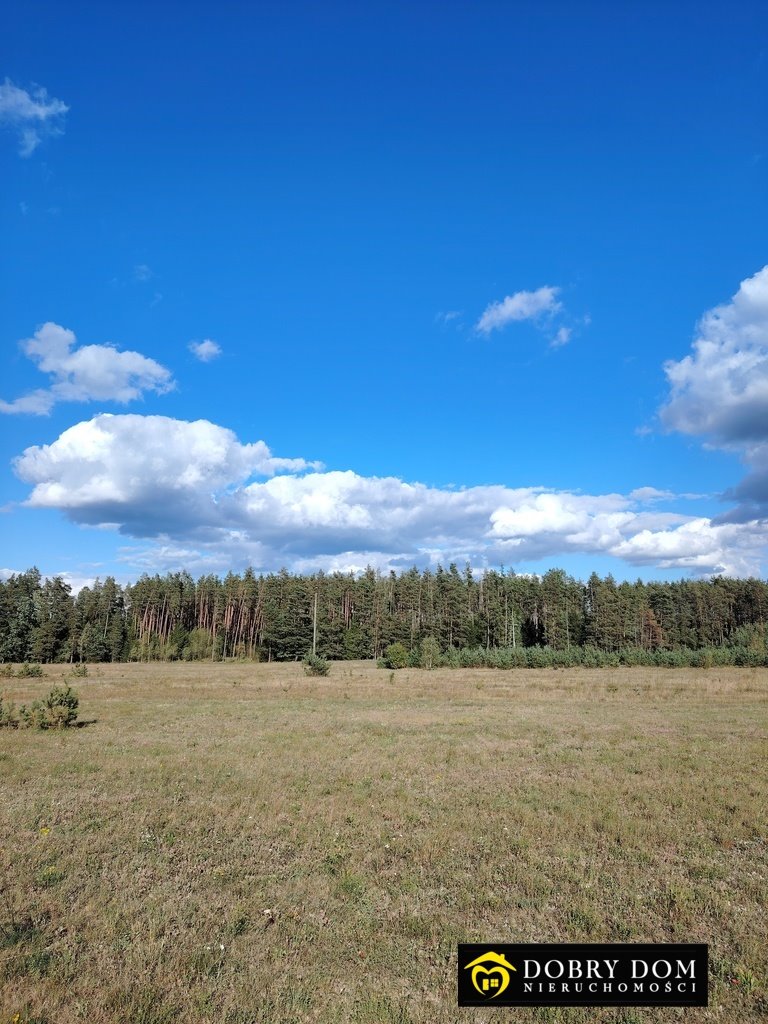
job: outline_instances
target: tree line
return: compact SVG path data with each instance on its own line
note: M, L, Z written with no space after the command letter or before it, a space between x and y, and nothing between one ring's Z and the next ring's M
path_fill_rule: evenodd
M584 664L584 650L616 654L625 650L661 652L745 647L765 651L768 584L758 579L722 579L623 583L593 573L584 584L556 568L539 577L498 570L477 574L452 564L448 568L382 573L292 575L286 571L260 576L250 569L241 574L207 575L195 580L186 571L143 577L123 587L111 577L82 588L76 596L61 577L43 579L36 567L0 582L0 661L7 663L230 659L300 660L315 646L318 655L335 660L379 658L394 643L416 652L427 639L444 654L462 650L496 650L529 651L528 662L539 657L532 649L574 653L571 660Z

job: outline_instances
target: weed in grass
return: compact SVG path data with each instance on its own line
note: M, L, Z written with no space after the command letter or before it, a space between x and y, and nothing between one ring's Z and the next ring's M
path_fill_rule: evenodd
M55 865L48 865L35 875L35 885L39 888L50 888L56 886L65 878L65 874Z
M3 1019L2 1024L32 1024L53 1024L50 1017L44 1014L35 1013L31 1008L28 1007L14 1012L7 1018Z
M52 961L52 954L47 950L38 950L32 952L24 957L21 965L21 969L19 973L39 978L47 976L50 970Z
M252 926L250 917L247 913L241 912L235 915L228 925L228 933L233 939L248 932Z
M355 1006L353 1020L357 1024L412 1024L413 1020L405 1001L395 1000L387 996L367 995L362 997L359 1003Z
M155 988L138 985L119 989L111 993L107 1001L107 1011L114 1015L112 1019L138 1024L174 1024L178 1017L178 1008L171 1000L166 1000L163 994Z
M215 979L219 977L224 967L226 950L224 943L217 942L208 944L194 952L188 961L186 973L193 982Z
M738 985L743 993L750 995L756 991L760 984L757 975L749 969L737 968L732 980L732 984Z
M0 949L13 947L22 942L32 942L39 934L39 930L30 916L17 919L12 918L0 925Z
M323 859L323 866L326 872L332 876L336 876L340 874L344 867L347 861L346 855L340 851L335 851L326 855Z
M346 871L340 876L337 887L337 891L344 899L361 901L365 899L367 891L365 879L356 873Z
M588 941L590 936L594 935L598 925L598 921L595 915L589 910L583 907L575 906L571 906L568 910L566 916L566 925L570 933L574 936L573 941Z

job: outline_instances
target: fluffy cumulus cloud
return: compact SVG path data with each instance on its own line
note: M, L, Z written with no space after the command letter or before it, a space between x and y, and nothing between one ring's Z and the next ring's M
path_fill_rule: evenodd
M550 317L562 309L562 304L558 299L559 287L544 286L532 291L520 291L499 301L492 302L485 310L475 326L478 333L487 334L504 327L513 322L528 320L539 320L543 317Z
M58 401L113 401L124 404L139 398L146 390L162 394L175 387L170 371L152 359L133 351L120 351L110 345L93 345L77 346L75 333L50 321L40 326L33 336L21 343L22 350L37 366L40 371L49 375L52 381L50 387L36 390L12 401L0 400L0 413L47 415Z
M724 497L739 502L739 506L721 518L741 522L768 516L768 269L768 265L744 282L730 301L707 312L700 321L691 352L679 361L670 361L664 366L670 386L669 398L660 411L661 421L667 429L701 437L712 445L739 453L750 468L747 477Z
M218 343L210 339L205 339L199 342L191 342L188 347L197 360L205 363L209 362L221 355L222 350Z
M668 361L665 370L671 389L669 400L661 411L661 419L668 428L689 434L708 435L715 443L740 445L768 440L768 265L751 278L744 280L730 302L708 311L701 319L691 353L678 362Z
M7 77L0 87L0 125L11 129L17 133L19 142L19 154L24 157L29 157L45 138L63 133L64 117L69 108L63 101L49 96L44 88L37 86L28 91L16 86Z
M614 547L611 553L635 565L653 565L661 568L684 569L695 575L725 574L735 576L759 575L760 555L768 539L768 529L759 522L739 524L716 523L704 517L698 517L686 521L672 529L652 530L644 529L629 537Z
M203 420L188 422L160 416L118 415L102 414L65 430L53 444L29 448L15 460L15 469L20 478L34 486L27 505L62 509L75 521L97 525L115 525L127 533L145 536L166 532L183 534L221 526L221 509L231 503L226 490L236 488L254 474L267 475L282 471L300 472L310 466L304 460L274 458L264 441L241 445L232 431Z
M724 571L742 575L757 571L764 530L755 524L723 524L659 509L660 492L642 487L634 495L588 495L492 485L459 489L432 487L391 477L365 477L351 471L327 471L305 460L275 458L264 442L242 443L231 431L206 421L186 422L157 416L101 415L70 428L50 445L26 449L15 461L16 474L31 486L28 506L60 509L76 523L119 529L126 537L151 540L141 551L131 550L125 557L146 568L185 565L193 571L209 571L249 563L268 571L284 565L293 570L358 570L369 564L392 569L468 558L475 566L519 563L578 552L613 555L633 565L655 565L703 574Z

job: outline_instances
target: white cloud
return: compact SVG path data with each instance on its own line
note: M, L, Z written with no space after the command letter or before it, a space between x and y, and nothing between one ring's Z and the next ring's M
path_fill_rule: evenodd
M544 286L534 291L520 291L499 301L491 303L486 309L476 324L476 331L485 335L502 328L513 322L549 317L561 311L562 305L557 298L560 289L556 287Z
M638 509L637 500L660 500L664 492L642 487L632 495L583 495L535 487L479 486L460 489L432 487L391 477L364 477L352 471L322 471L304 460L275 458L263 441L243 445L231 431L206 421L190 423L157 416L101 415L70 428L49 446L28 448L15 462L16 473L32 487L28 506L61 509L73 522L119 529L126 537L155 539L153 546L124 556L208 571L249 562L262 569L358 569L369 563L388 569L469 559L475 566L519 563L577 553L612 555L634 565L654 565L705 574L722 570L742 574L757 571L768 528L760 524L722 524L669 511Z
M50 390L38 389L8 403L0 398L0 413L13 414L48 415L57 400Z
M42 372L51 375L52 383L48 389L39 389L9 402L0 400L0 413L46 415L58 401L113 401L124 403L140 398L147 390L162 394L175 387L170 371L155 361L134 351L120 351L110 345L89 345L76 347L76 337L72 331L48 321L20 345L26 355L35 362Z
M133 270L133 275L135 280L141 282L149 281L154 275L150 267L145 264L137 264Z
M649 486L636 488L630 492L629 496L632 500L644 503L654 503L663 500L670 500L675 498L675 494L667 490L662 490Z
M93 587L97 577L92 575L84 575L67 571L56 573L46 573L44 578L49 579L56 577L62 580L65 585L69 586L72 597L76 597L84 587Z
M726 445L768 440L768 265L751 278L744 280L730 302L710 310L701 319L691 353L678 362L670 360L664 366L671 388L670 397L659 413L666 428L689 434L709 436L716 444Z
M589 528L597 522L611 523L614 528L632 519L632 513L622 511L627 505L626 499L619 496L584 497L571 494L543 492L517 503L500 507L491 514L492 534L520 543L529 538L538 538L546 535L561 536L584 535Z
M707 518L695 518L682 523L673 529L653 531L642 530L614 547L611 553L634 564L641 565L654 565L660 568L685 569L697 575L724 574L735 576L760 575L760 554L768 539L768 530L765 525L757 522L738 524L718 524Z
M551 348L556 349L566 345L573 339L574 329L562 320L574 322L565 310L559 298L560 287L543 286L533 291L520 291L488 305L474 327L475 332L486 336L515 322L529 321L541 333L547 337ZM584 317L578 324L585 326L589 323L588 317Z
M571 340L572 334L572 328L561 326L557 331L551 342L551 346L556 348L564 346Z
M123 524L129 520L140 534L153 532L157 522L178 520L187 526L216 520L217 495L228 487L240 485L255 473L266 475L282 471L301 471L311 465L303 460L274 458L264 441L241 445L232 431L203 420L189 422L158 416L101 414L67 429L50 445L30 447L15 460L14 467L21 479L35 486L26 504L35 507L56 507L68 512L73 519L94 524Z
M204 362L209 362L221 355L222 350L218 343L210 339L206 339L200 342L190 342L188 348L199 361Z
M72 595L76 596L83 587L88 586L92 586L95 581L95 576L85 576L72 573L68 571L57 573L48 573L43 575L43 580L52 579L57 577L70 587ZM13 576L19 576L24 574L24 570L13 570L5 568L0 568L0 581L6 581Z
M29 157L45 138L63 133L64 116L69 109L65 103L48 95L44 88L35 85L30 92L20 88L6 78L4 83L0 85L0 125L17 130L19 141L19 152L22 157Z
M739 453L752 470L744 480L724 496L742 502L740 507L726 514L724 518L743 521L768 516L768 270L768 265L744 282L730 301L706 312L699 323L691 353L679 361L667 361L665 370L670 386L670 397L658 413L666 429L703 437L710 445Z
M461 311L455 310L439 311L435 316L435 322L443 328L451 327L456 330L462 330L464 325L461 319L463 315Z

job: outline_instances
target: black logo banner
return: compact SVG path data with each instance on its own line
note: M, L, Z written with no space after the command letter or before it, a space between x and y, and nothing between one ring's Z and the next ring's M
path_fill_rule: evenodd
M660 1006L679 1007L708 1005L708 946L704 944L460 944L458 952L458 1006Z

